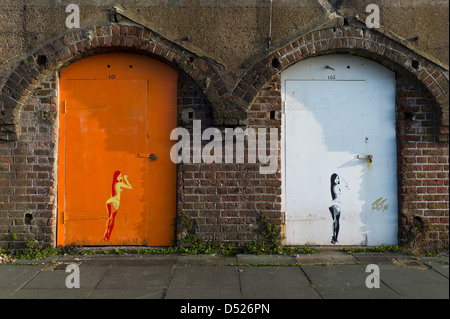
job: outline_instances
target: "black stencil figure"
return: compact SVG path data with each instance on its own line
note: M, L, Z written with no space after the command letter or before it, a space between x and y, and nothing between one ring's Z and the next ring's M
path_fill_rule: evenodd
M331 177L331 188L330 186L332 201L329 207L333 220L332 229L332 238L331 243L335 245L338 241L338 237L340 226L339 222L341 210L341 196L342 192L341 187L341 179L337 173L333 173ZM342 181L347 189L349 189L347 184L343 179Z

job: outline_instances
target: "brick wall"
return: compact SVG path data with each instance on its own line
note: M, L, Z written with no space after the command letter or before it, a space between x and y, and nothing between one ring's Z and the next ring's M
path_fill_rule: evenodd
M427 226L427 236L431 242L430 245L435 246L443 245L448 247L449 213L448 209L449 193L449 152L448 143L440 143L435 141L436 117L428 101L419 89L404 77L399 76L397 80L397 123L398 157L399 205L400 241L411 240L412 231L415 226L414 221Z
M38 86L33 95L23 107L20 120L20 140L16 142L0 142L0 247L14 248L23 246L24 242L31 240L51 244L55 241L57 174L56 176L57 142L58 133L57 126L57 82L55 76L51 76Z
M279 171L275 174L259 174L260 163L247 163L248 155L248 144L245 142L245 157L246 163L238 163L234 157L233 163L201 163L179 164L178 171L178 214L182 214L194 222L195 226L192 232L200 239L242 244L249 241L262 239L259 229L259 214L261 213L268 217L274 224L281 225L281 176ZM245 129L249 127L260 128L280 127L280 108L281 102L279 78L265 88L252 105L248 113L248 125L241 128ZM187 105L185 99L179 97L179 110L186 108L203 109L200 105ZM203 123L212 123L212 118L205 117L205 113L199 113L204 115L196 118L202 120L202 129L209 127ZM205 101L197 97L203 95L197 88L197 95L191 91L188 95L195 95L197 101ZM191 130L193 124L188 121L183 121L183 126ZM196 86L191 83L189 87L194 91ZM272 111L278 111L272 114L277 119L270 119ZM203 147L209 141L203 141ZM184 237L179 235L178 240Z

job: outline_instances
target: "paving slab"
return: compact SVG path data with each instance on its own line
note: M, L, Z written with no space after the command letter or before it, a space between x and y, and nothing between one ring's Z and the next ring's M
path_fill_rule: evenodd
M6 298L11 295L17 290L25 285L29 281L37 275L47 264L42 264L35 265L24 264L6 265L0 265L0 298Z
M54 256L48 257L36 260L37 259L18 259L11 263L10 265L14 265L23 266L21 265L30 266L45 266L52 263L53 262L59 258L61 256L56 255Z
M395 299L400 297L396 292L383 283L380 283L380 288L375 288L369 289L366 285L366 279L369 274L365 272L366 266L362 265L333 265L327 266L309 265L301 267L321 297L325 299Z
M308 299L321 298L312 286L300 267L281 267L265 266L263 267L239 267L239 274L243 298L250 299L294 299L303 298Z
M17 289L11 288L0 288L0 299L6 299L13 294L16 290Z
M45 266L41 264L36 266L24 265L19 266L17 265L0 265L0 288L18 289L19 288L26 283L32 278L38 274Z
M63 256L57 259L60 262L67 262L80 263L92 265L103 266L117 265L122 266L132 265L135 266L140 265L144 266L153 265L171 265L175 264L177 260L177 256L173 255L129 255L125 254L123 255L97 255L75 256Z
M448 257L444 258L428 257L424 257L419 259L423 262L428 265L435 271L439 273L448 279L449 279L449 261Z
M296 258L296 262L300 263L304 265L325 264L351 264L359 262L354 256L345 252L339 251L325 251L316 254L300 255Z
M124 266L129 265L134 265L157 266L172 266L177 263L178 256L174 255L120 255L117 259L116 265ZM134 263L137 261L139 263Z
M42 270L27 283L21 290L34 289L58 289L69 290L66 285L66 279L73 273L65 271L68 264L60 263ZM87 289L93 289L100 282L107 270L106 267L95 266L87 267L83 265L79 265L80 283L80 288Z
M106 267L113 265L117 262L118 256L108 255L88 255L84 256L72 255L68 255L66 256L62 256L58 258L56 262L69 264L73 263L79 265L81 264L93 266Z
M417 298L422 299L449 299L449 283L448 279L432 269L426 269L414 267L402 267L396 264L384 264L380 266L380 275L382 282L386 284L404 298L413 299Z
M247 264L251 265L256 264L293 264L297 263L297 262L296 258L292 256L278 255L256 255L238 254L236 257L236 263L241 264Z
M239 267L239 275L242 286L247 287L303 287L310 286L310 283L300 267L283 267L266 266L262 267Z
M370 264L391 263L392 263L394 259L409 259L412 257L411 256L407 254L389 253L383 253L363 252L361 253L354 253L352 254L355 259L359 262Z
M199 266L204 265L231 265L236 263L236 257L232 256L212 255L182 255L178 256L176 261L177 265L195 265Z
M169 289L174 288L239 288L240 286L238 273L238 269L236 267L224 266L176 266L173 272L172 278L170 282Z
M155 288L164 288L168 286L172 271L172 266L121 266L113 265L104 276L96 288L101 289L113 289L134 288L138 289Z

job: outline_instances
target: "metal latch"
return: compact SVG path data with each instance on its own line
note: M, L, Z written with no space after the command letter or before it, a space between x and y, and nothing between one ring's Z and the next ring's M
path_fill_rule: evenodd
M138 152L138 157L141 158L149 158L154 161L158 158L157 157L155 154L139 153Z
M373 155L369 155L359 154L357 155L357 159L362 160L367 160L371 163L372 163L373 157Z

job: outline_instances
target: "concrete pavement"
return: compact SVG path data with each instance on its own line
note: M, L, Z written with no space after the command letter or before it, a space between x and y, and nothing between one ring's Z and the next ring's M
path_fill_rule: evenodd
M416 259L406 254L378 253L356 253L352 255L341 251L333 250L324 251L318 254L293 256L239 254L231 257L212 255L201 256L195 255L115 255L57 256L37 261L19 260L12 264L0 265L0 299L81 299L226 299L230 300L243 299L259 300L268 299L420 299L449 299L449 270L448 257L432 257ZM368 288L365 282L376 283L377 271L365 269L371 264L377 265L379 272L379 288ZM68 265L76 265L79 276L75 278L76 272L66 272ZM76 284L78 279L80 288L67 288L67 281L69 286Z

